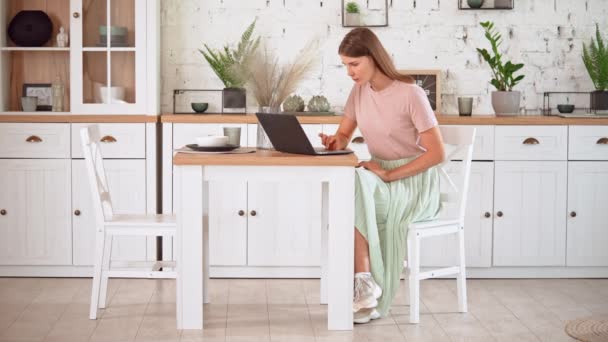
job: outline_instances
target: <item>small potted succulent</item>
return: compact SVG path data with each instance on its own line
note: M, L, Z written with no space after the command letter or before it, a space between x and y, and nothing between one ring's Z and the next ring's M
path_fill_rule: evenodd
M345 10L345 26L359 26L360 24L360 12L359 5L354 1L350 1L346 3Z
M499 53L498 48L501 42L501 35L495 31L493 23L489 21L480 23L485 31L485 36L490 42L492 50L491 53L484 49L476 49L490 66L494 77L490 82L497 90L492 92L492 105L496 115L515 115L519 112L521 92L517 91L513 91L513 87L524 78L524 75L514 76L515 72L519 71L525 65L521 64L513 64L510 60L503 63L502 59L503 55Z
M256 23L255 19L244 32L235 50L227 45L221 50L215 50L204 44L204 49L198 49L202 54L213 70L223 83L225 87L222 91L223 102L222 107L224 112L244 112L246 107L246 91L244 87L250 76L250 67L252 57L256 52L260 43L260 38L252 39L253 32Z
M608 42L603 41L599 30L599 26L596 23L596 40L595 43L592 37L589 46L586 46L583 42L583 54L582 58L586 68L596 90L591 93L591 110L604 110L608 109Z

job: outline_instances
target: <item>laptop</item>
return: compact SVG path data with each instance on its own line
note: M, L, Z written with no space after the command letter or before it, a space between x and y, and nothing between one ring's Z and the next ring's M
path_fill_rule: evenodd
M296 117L297 116L286 114L278 114L256 113L259 122L268 136L273 146L277 151L289 153L311 155L337 155L354 153L350 150L328 150L322 147L318 148L313 147Z

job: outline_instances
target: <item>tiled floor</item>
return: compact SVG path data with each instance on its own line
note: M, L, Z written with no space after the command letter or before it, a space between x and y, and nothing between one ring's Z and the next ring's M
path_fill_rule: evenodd
M210 290L212 304L204 305L205 331L179 331L175 329L175 282L168 280L111 280L109 288L109 307L100 311L100 319L92 321L87 318L90 286L90 279L12 278L0 278L0 341L273 341L519 341L574 341L562 331L567 320L597 314L608 315L608 280L571 279L525 280L468 280L470 313L462 314L456 312L455 282L450 280L428 280L422 282L421 324L413 325L408 324L408 300L404 281L389 316L364 325L356 325L353 332L330 332L326 330L326 306L319 305L319 280L212 279Z

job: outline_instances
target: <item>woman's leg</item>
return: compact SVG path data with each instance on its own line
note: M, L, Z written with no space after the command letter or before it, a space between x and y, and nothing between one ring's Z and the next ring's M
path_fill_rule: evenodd
M370 265L369 246L367 241L363 235L359 232L357 228L355 228L355 253L354 251L355 259L355 268L354 273L366 272L370 272Z

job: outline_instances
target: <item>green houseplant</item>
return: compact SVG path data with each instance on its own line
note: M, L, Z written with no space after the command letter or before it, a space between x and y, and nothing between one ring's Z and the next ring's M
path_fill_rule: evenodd
M492 105L497 115L515 115L519 110L520 99L521 95L519 91L513 91L513 87L523 79L524 75L515 76L514 74L524 66L522 63L518 64L514 64L510 61L503 62L503 56L498 50L502 40L501 35L496 31L492 22L486 21L479 24L484 28L485 36L491 45L491 53L484 49L477 48L478 52L489 65L493 74L493 78L490 83L497 89L492 94Z
M256 23L255 19L247 28L242 35L236 49L226 45L220 50L213 49L204 43L204 49L199 50L219 79L223 82L225 87L222 92L223 100L223 112L244 112L246 107L246 91L244 87L248 80L250 75L249 69L251 64L252 57L256 52L260 43L260 37L253 39L253 33Z
M591 93L591 109L598 110L604 110L608 109L608 45L602 38L599 29L599 25L596 23L596 40L591 39L588 48L583 42L583 54L582 58L586 68L596 90Z
M346 3L345 8L345 25L343 26L359 26L360 24L360 9L358 4L354 1L350 1Z

